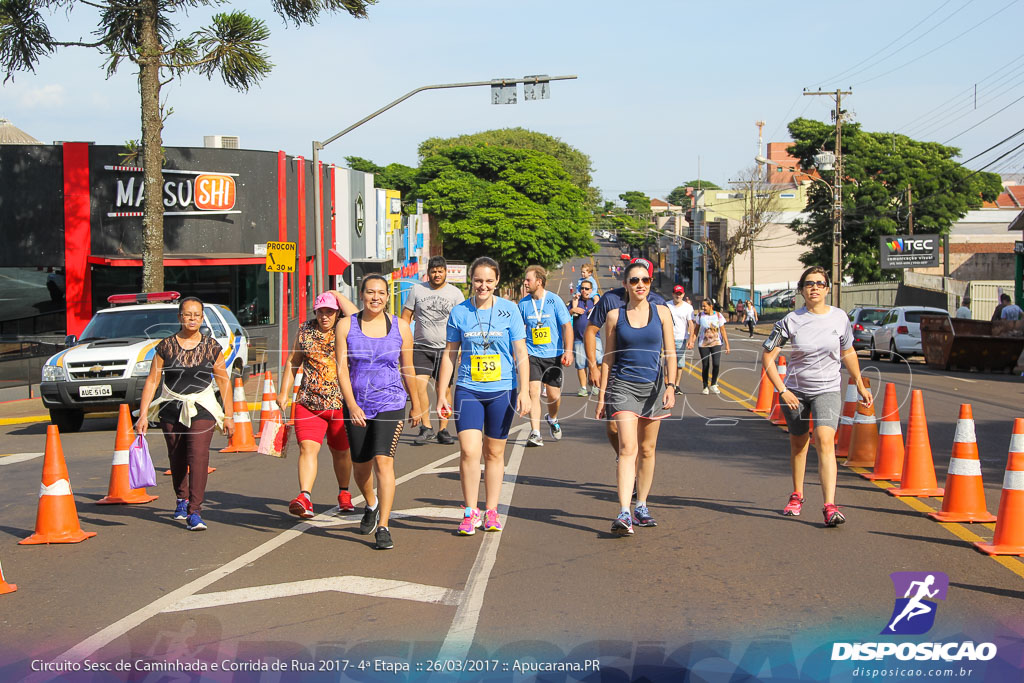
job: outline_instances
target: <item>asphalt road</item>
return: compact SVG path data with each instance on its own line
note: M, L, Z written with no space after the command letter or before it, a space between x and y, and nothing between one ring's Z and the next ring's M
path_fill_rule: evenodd
M312 498L319 517L305 524L287 514L287 501L296 494L295 462L253 454L213 454L205 518L210 530L191 534L169 517L175 499L167 476L152 490L160 500L140 506L96 506L106 493L115 427L113 419L88 419L82 432L61 437L81 522L98 536L75 545L17 546L33 530L42 458L20 455L43 451L45 424L0 426L0 562L18 592L0 597L0 680L196 680L528 680L533 666L569 663L580 671L543 674L541 680L678 680L688 668L691 680L850 680L859 662L830 662L833 642L876 642L894 607L893 571L922 571L947 573L951 585L930 632L910 640L994 642L1000 653L991 661L941 665L973 669L972 680L1019 680L1024 663L1024 560L990 558L971 549L968 538L991 539L993 525L939 524L924 517L921 509L939 509L938 499L898 499L841 466L838 499L849 521L838 529L823 529L814 457L808 467L805 513L796 519L779 515L790 490L786 433L748 411L758 378L759 343L737 327L723 369L723 396L701 396L699 376L686 375L673 418L662 424L651 510L659 524L619 539L608 532L615 513L614 456L586 398L576 398L576 376L567 378L562 412L563 440L527 450L522 425L510 437L502 504L509 509L504 532L461 537L454 533L460 513L457 449L439 445L417 446L404 436L395 462L399 483L392 526L396 548L379 552L356 530L358 515L337 516L329 458L325 448ZM939 485L944 477L960 402L973 405L989 510L996 512L1013 418L1021 416L1019 377L931 372L921 364L870 363L861 358L874 387L893 381L903 398L911 387L923 390ZM156 667L223 664L234 670L168 673L151 671ZM126 670L88 674L84 662L121 663ZM572 263L550 283L560 294ZM65 661L70 673L33 670ZM153 439L157 467L165 463L163 445Z

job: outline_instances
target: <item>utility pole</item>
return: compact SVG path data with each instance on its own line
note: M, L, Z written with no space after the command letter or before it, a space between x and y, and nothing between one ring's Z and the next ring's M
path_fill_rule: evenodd
M908 230L910 235L914 235L913 216L913 212L912 189L909 184L907 190L908 205L909 209L908 218Z
M832 305L841 309L842 267L842 236L843 228L842 183L843 174L842 157L842 130L843 112L841 102L843 95L852 95L852 90L844 91L838 89L833 92L818 91L814 92L804 91L804 95L818 96L822 95L833 97L835 104L835 109L833 113L836 125L835 132L835 163L833 189L833 205L832 216L833 220L832 279L833 292Z

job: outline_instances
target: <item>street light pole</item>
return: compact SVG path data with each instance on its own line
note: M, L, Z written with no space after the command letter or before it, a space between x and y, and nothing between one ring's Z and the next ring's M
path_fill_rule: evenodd
M510 86L522 83L539 85L556 80L575 80L577 75L553 76L532 76L519 79L495 79L484 81L428 85L419 87L409 92L323 141L312 140L312 163L314 175L314 221L317 238L315 286L318 292L323 290L323 240L322 207L320 201L321 181L319 169L319 154L327 145L418 93L429 90L487 86L495 87Z

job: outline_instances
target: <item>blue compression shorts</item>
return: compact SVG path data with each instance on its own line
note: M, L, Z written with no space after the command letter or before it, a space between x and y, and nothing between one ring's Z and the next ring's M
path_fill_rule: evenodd
M456 385L453 402L454 417L457 431L470 430L481 430L490 439L507 439L515 413L516 390L509 390L490 392L481 392Z

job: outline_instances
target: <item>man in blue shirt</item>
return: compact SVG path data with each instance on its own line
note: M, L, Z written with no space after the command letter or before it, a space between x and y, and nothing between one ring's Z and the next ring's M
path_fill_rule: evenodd
M546 385L548 413L545 418L552 437L556 441L561 439L562 433L557 417L560 404L562 380L562 366L570 366L573 362L572 342L573 336L571 320L567 307L557 296L546 291L547 272L542 266L532 265L527 267L523 285L527 293L519 303L519 309L525 322L527 347L530 363L531 431L527 441L527 446L543 446L543 441L540 435L541 385Z
M574 339L573 352L579 380L580 386L577 396L586 397L591 393L588 389L587 358L584 341L588 324L588 316L595 306L597 298L594 294L594 289L589 279L582 279L579 284L579 290L573 297L568 309L573 318L573 327ZM596 338L596 362L599 367L603 356L602 340L599 334ZM591 383L593 395L597 395L599 391L599 385Z

